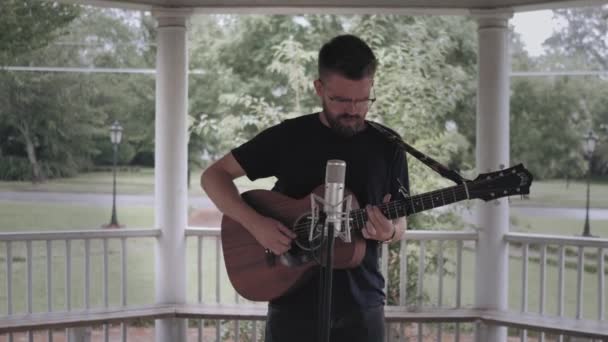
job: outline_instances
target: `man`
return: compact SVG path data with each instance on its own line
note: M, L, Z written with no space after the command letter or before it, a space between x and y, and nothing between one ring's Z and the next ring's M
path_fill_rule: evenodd
M295 234L280 222L259 214L241 199L233 180L244 175L253 180L271 176L278 177L273 190L295 198L303 198L324 182L326 161L330 159L340 159L346 162L346 187L353 192L361 206L365 205L369 219L362 233L367 245L366 254L360 266L353 269L334 271L332 299L331 341L382 341L384 336L384 280L379 269L379 247L381 242L390 242L400 240L406 228L405 217L391 222L374 206L398 196L399 183L408 184L406 159L403 152L382 133L364 120L374 100L372 90L377 62L373 52L365 42L353 35L342 35L334 38L323 46L319 53L318 67L319 77L313 84L322 104L322 112L287 120L262 132L248 142L236 148L204 171L201 181L204 190L220 210L240 223L254 236L261 246L279 255L288 251ZM266 337L267 342L315 341L317 337L317 310L319 297L318 272L310 281L269 304Z

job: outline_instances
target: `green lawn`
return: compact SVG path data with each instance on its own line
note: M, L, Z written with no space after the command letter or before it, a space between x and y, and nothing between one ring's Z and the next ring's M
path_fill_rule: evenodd
M30 191L53 192L84 193L112 193L113 179L113 174L110 172L92 172L88 173L82 173L75 177L70 178L54 179L41 184L33 184L30 182L10 182L0 181L0 191ZM122 171L117 173L117 192L120 194L147 194L152 195L154 192L154 170L149 168L142 168L137 171ZM256 180L255 182L251 182L246 177L237 178L237 185L241 190L245 190L257 188L270 189L274 183L274 178ZM192 171L191 178L191 186L189 190L190 195L198 196L205 195L199 184L200 176L202 172L201 170Z
M530 206L557 207L567 207L584 208L586 204L586 183L581 181L571 181L568 186L564 180L548 180L546 181L534 181L531 186L529 199L522 200L521 198L513 197L511 202L513 205ZM592 182L590 189L590 206L594 208L608 208L608 183L604 182Z
M527 233L556 235L575 236L580 236L583 229L584 221L575 219L546 217L514 217L512 220L512 231ZM608 220L590 220L590 227L592 235L604 238L608 238Z

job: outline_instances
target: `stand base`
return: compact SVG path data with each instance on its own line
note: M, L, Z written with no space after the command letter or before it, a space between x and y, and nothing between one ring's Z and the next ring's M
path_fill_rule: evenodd
M105 224L101 226L101 228L106 229L118 229L126 227L126 225L120 224L115 224L109 223L111 224Z

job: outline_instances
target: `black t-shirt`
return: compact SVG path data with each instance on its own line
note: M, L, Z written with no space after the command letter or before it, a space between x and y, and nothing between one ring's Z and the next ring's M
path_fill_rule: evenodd
M346 162L345 186L354 193L361 207L367 204L378 205L386 193L392 193L392 199L398 199L399 180L408 188L407 162L403 151L381 133L370 125L366 125L366 129L351 137L342 137L323 124L317 113L287 120L275 126L268 128L246 143L232 150L233 155L251 180L273 176L278 178L273 190L294 198L300 198L309 194L318 186L324 183L326 163L330 159L338 159ZM366 254L360 266L347 270L335 270L333 278L333 313L339 314L358 308L366 308L383 305L385 296L383 290L385 282L379 268L379 243L374 240L367 240ZM296 308L304 315L314 315L317 309L318 283L318 271L306 284L271 302L272 306L279 309Z

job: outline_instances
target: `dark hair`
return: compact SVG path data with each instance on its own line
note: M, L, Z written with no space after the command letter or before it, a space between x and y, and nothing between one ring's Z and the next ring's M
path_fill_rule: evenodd
M356 36L347 34L335 37L323 45L319 53L318 62L318 70L320 78L330 72L333 72L352 80L359 80L365 77L374 76L377 65L377 60L371 48L362 40Z

